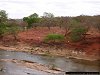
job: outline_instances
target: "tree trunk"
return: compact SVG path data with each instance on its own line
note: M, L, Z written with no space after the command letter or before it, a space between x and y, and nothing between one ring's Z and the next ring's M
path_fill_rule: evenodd
M49 31L50 30L50 26L48 26Z
M17 35L16 34L12 35L14 36L14 40L17 41L18 39L17 40Z

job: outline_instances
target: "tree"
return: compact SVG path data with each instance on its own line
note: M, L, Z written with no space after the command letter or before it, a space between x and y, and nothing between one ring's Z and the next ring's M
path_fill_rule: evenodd
M43 15L44 18L53 18L55 16L51 13L44 12Z
M7 21L7 14L5 10L0 10L0 23L3 22Z
M44 12L42 17L42 21L48 28L50 31L50 27L54 24L54 15L51 13Z
M6 31L6 27L5 23L0 23L0 38L2 39Z
M80 22L78 22L71 17L66 18L65 16L65 18L61 18L63 19L62 24L65 29L65 38L70 32L71 34L72 29L75 28L80 27Z
M28 24L27 28L32 28L34 26L31 24L35 23L38 23L39 21L39 19L38 14L35 13L27 17L24 17L23 20L24 21Z
M7 18L7 14L5 10L0 10L0 38L3 38L4 33L5 35L6 29L6 24Z
M93 17L93 22L92 20L93 24L92 23L93 27L95 27L99 32L100 34L100 15L96 16Z
M100 34L100 23L99 23L95 25L95 28L97 28Z
M11 34L13 36L15 41L18 40L17 37L18 32L21 31L20 27L15 23L9 23L8 22L7 27L8 34Z
M84 34L86 34L87 30L86 28L81 26L82 27L79 27L72 29L70 36L70 39L75 42L79 41L83 39L84 39Z
M62 25L67 23L63 22L66 21L62 19L65 17L55 17L55 19L56 25L60 27L60 28L64 26Z
M31 18L38 18L39 17L37 13L35 13L29 16Z
M27 22L28 18L29 17L25 17L24 16L23 21Z

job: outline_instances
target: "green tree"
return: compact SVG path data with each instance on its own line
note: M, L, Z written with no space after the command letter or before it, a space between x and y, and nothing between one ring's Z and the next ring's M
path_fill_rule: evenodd
M73 28L77 28L81 26L80 23L81 22L78 22L71 17L67 18L63 18L62 24L65 29L65 38L70 32L71 34L71 32Z
M6 27L5 23L0 23L0 38L2 39L4 35L6 32Z
M8 15L5 10L0 10L0 23L3 22L7 21L7 15Z
M39 17L37 13L35 13L29 16L31 18L38 18Z
M8 34L11 34L14 38L14 40L17 40L17 36L19 35L17 35L20 30L21 32L21 28L15 23L11 23L9 24L8 24L7 28Z
M32 28L33 24L32 26L33 23L38 23L40 19L39 20L38 14L35 13L27 17L24 17L23 20L24 21L28 24L27 28Z
M27 22L28 18L29 17L25 17L24 16L23 21Z
M73 28L70 35L70 39L75 42L79 41L83 39L84 39L84 34L86 34L87 30L85 27L76 27L78 28Z
M0 38L4 38L3 37L6 32L6 24L7 18L7 14L5 10L0 10Z

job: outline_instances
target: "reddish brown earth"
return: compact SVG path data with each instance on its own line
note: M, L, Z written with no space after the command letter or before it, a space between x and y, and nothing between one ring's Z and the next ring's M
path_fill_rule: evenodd
M42 42L45 36L50 33L57 33L64 34L65 31L62 29L55 27L54 27L49 30L48 28L44 27L43 28L39 28L35 29L34 28L30 30L20 33L19 34L20 40L28 43L38 43Z
M92 55L99 56L100 52L100 33L98 33L95 31L89 31L88 34L90 34L86 36L86 40L84 41L76 42L78 43L67 42L67 39L64 44L60 45L62 44L58 45L61 46L59 45L64 46L64 48L70 48L75 50L79 50L80 52L80 50L84 52L86 52L87 55ZM26 43L30 45L39 45L43 46L41 45L45 46L43 44L43 40L46 35L50 33L55 33L64 34L65 33L64 29L60 29L59 27L53 27L49 30L48 28L44 27L40 28L42 27L40 27L35 29L34 28L26 31L20 32L18 35L18 40L20 44L22 43ZM12 35L5 37L3 38L5 38L5 42L9 44L10 44L11 39L13 42L14 40L12 39L14 38L10 36Z

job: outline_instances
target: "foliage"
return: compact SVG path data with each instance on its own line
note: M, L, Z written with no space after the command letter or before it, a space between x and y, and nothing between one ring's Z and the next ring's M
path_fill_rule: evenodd
M60 42L64 40L64 36L60 34L49 34L45 37L44 41L47 42Z
M84 27L80 27L72 29L70 36L70 39L75 42L80 41L83 37L84 35L87 31L88 30Z
M47 26L50 31L50 27L54 25L54 15L51 13L44 12L44 14L43 14L41 22L46 26Z
M64 27L66 32L65 33L65 37L68 36L69 32L70 32L75 28L81 27L80 26L80 22L79 22L72 18L68 18L67 20L68 21L64 23L63 26ZM66 20L65 19L65 21L66 21Z
M5 10L0 10L0 23L3 22L7 21L7 14Z
M98 24L95 26L99 31L100 33L100 24Z
M7 29L8 30L8 34L14 35L13 36L16 41L17 39L17 35L20 30L21 32L21 28L17 25L14 23L10 23L12 24L8 24Z
M100 33L100 16L95 16L93 20L93 27L96 28Z
M1 39L4 35L10 34L14 36L15 40L17 39L17 34L21 29L19 26L14 23L0 23L0 35Z
M33 24L32 26L33 23L38 23L40 19L39 20L38 14L35 13L27 17L24 17L23 20L24 21L28 24L27 28L32 28Z
M71 27L79 27L80 24L81 23L77 21L73 18L69 18L68 23L68 25L69 23Z
M33 13L35 14L32 14L28 17L33 18L38 18L39 17L37 13Z
M25 17L24 16L23 21L27 22L28 18L29 17Z
M44 18L53 18L55 16L51 13L44 12L43 15Z
M6 27L5 23L0 23L0 37L4 37L3 36L6 32Z

